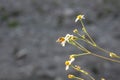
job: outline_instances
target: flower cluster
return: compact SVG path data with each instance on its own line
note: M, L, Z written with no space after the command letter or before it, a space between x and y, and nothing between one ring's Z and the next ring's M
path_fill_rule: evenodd
M106 50L97 45L92 38L88 33L82 21L82 19L85 19L84 15L78 15L75 20L75 22L80 21L82 25L82 30L81 30L84 34L81 35L78 30L79 29L75 29L74 28L73 33L77 35L77 36L72 35L68 34L64 37L57 38L59 39L55 42L61 43L60 44L64 47L66 44L67 43L68 43L76 47L82 51L82 53L78 54L72 54L69 56L69 60L65 61L65 70L68 70L70 67L79 72L82 73L87 76L92 80L95 80L95 78L94 78L86 71L82 69L81 68L81 67L77 65L73 65L72 63L74 62L76 57L80 57L86 55L90 55L94 56L110 61L118 63L120 63L120 62L118 59L117 61L116 58L120 58L120 56L119 56L116 54L112 52ZM89 45L94 47L95 48L96 48L101 51L108 54L108 57L97 54L89 50L80 43L80 41L83 41ZM85 80L82 78L74 76L76 75L69 74L68 77L69 79L73 79L74 78L80 80ZM101 80L105 80L105 78L101 78ZM79 42L76 40L80 40ZM115 59L113 59L114 57Z

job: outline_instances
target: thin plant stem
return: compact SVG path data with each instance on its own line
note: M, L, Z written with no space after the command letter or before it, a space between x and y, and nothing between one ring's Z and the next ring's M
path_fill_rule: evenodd
M90 54L95 56L106 60L105 60L112 61L112 62L120 63L120 61L102 56L91 52L89 50L86 49L85 51L88 52ZM78 43L79 45L76 45L77 48L79 48L81 50L81 48L79 46L80 44ZM82 45L81 45L82 46ZM87 50L87 51L86 51Z
M106 60L118 63L120 63L120 61L113 59L106 57L99 55L98 55L94 53L89 53L92 55Z
M93 45L95 44L92 44L89 40L80 38L79 39L87 43L100 50L104 52L109 54L110 52L102 48L96 44L96 46ZM77 34L81 37L78 32Z
M82 20L79 21L81 22L83 29L86 31L84 31L89 38L92 42L95 46L96 44L92 38L91 38L86 29L84 25Z
M84 74L90 78L92 79L90 80L95 80L95 78L94 78L87 72L83 70L77 70L78 71ZM77 69L73 66L72 64L71 66L72 68L76 70Z
M84 79L79 77L75 77L75 79L81 80L85 80Z
M93 42L92 44L89 40L86 39L78 38L79 39L87 43L88 43L93 46ZM80 34L79 36L81 37ZM79 34L79 33L78 32L78 34Z
M95 47L104 52L109 54L110 52L102 48L97 45Z
M75 44L71 43L73 45L77 47L80 47L78 48L82 51L86 51L84 49L79 46Z
M74 40L75 44L84 49L85 52L89 53L91 51L88 50L76 41L75 42Z
M96 44L87 31L83 23L83 21L82 20L80 20L81 23L84 30L86 31L84 31L91 41L93 42L91 43L89 40L86 39L84 40L84 39L80 39L88 43L91 45L97 48L100 50L104 52L110 54L110 51L108 51L102 48ZM82 36L80 34L78 34L81 38ZM118 58L120 58L119 56ZM93 44L92 44L93 43Z
M74 54L75 57L80 56L82 56L90 54L91 53L83 53L81 54Z

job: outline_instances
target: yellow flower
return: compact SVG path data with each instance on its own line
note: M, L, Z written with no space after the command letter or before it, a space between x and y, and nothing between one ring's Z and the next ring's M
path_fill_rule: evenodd
M69 74L68 77L70 79L75 78L75 76L71 74Z
M74 39L74 36L69 34L68 33L65 37L61 37L57 39L59 40L55 41L61 43L62 46L65 46L66 42L69 42L71 40L69 39Z
M75 20L76 23L79 19L80 20L85 19L84 15L78 15L76 19Z
M67 70L69 69L69 67L73 61L74 60L68 60L70 61L65 61L66 68L64 69Z
M66 61L65 62L66 67L65 70L68 70L70 65L71 65L74 60L75 60L74 55L70 55L69 59L71 59Z
M66 61L65 63L66 67L65 70L68 70L70 65L71 65L71 62L70 61Z

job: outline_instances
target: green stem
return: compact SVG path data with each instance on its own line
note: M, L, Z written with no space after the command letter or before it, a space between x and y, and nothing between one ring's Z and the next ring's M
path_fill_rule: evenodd
M79 77L75 77L75 79L81 80L85 80L84 79Z
M81 47L85 52L89 53L91 51L88 50L76 41L73 42L75 43L77 47Z
M82 56L90 54L91 53L83 53L81 54L73 54L75 57L80 56Z
M91 55L104 59L110 61L118 63L120 63L120 61L109 58L99 55L95 54L96 53L91 53Z
M120 61L109 58L103 56L93 53L86 49L83 51L85 51L90 54L97 57L110 61L120 63ZM80 50L82 49L78 46L81 44L78 43L79 44L75 46L80 49ZM81 46L82 46L83 45L81 45Z
M95 47L104 52L109 54L110 52L102 48L97 45Z
M89 73L83 70L77 70L78 71L84 74L91 78L92 80L96 80L90 74L88 74ZM73 65L71 65L72 68L76 70L76 68ZM87 74L86 74L87 73Z

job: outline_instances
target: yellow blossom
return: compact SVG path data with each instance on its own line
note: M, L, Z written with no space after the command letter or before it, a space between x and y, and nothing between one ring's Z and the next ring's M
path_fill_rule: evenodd
M78 15L76 19L75 20L76 23L79 19L80 20L85 19L84 15Z
M70 65L71 65L74 60L72 58L71 60L65 61L66 68L64 69L67 70L68 70Z
M71 62L70 61L66 61L65 63L66 67L65 70L68 70L70 65L71 65Z

